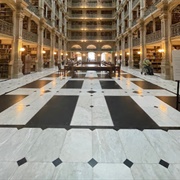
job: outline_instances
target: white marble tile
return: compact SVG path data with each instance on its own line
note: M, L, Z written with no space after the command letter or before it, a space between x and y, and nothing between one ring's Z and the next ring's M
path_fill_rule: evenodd
M126 158L121 142L118 134L119 133L114 130L106 129L99 129L93 131L93 157L97 162L102 163L122 163L124 162Z
M92 112L91 107L90 107L92 103L91 104L92 99L90 95L91 94L84 93L86 94L81 93L78 99L75 110L73 114L72 120L71 121L71 125L90 125L88 126L92 125Z
M54 166L52 163L33 163L27 162L18 168L18 169L10 180L51 180L52 178L55 167Z
M40 129L34 129L24 128L17 131L16 132L13 136L6 141L1 144L0 145L0 161L17 161L25 157L27 153L31 147L37 139L40 134L43 131Z
M168 134L180 144L180 130L170 130L169 129Z
M63 163L56 168L55 169L54 174L52 179L55 180L91 180L93 179L92 174L92 167L90 166L86 163Z
M134 179L135 180L174 180L174 179L173 175L171 175L167 168L164 167L158 164L135 164L131 167L131 171L133 175Z
M94 77L98 77L96 71L87 71L86 75L84 76L86 77L93 78Z
M13 135L17 130L17 128L0 128L0 144L4 144L7 140L13 136Z
M165 161L169 163L180 163L180 147L179 143L170 136L167 132L160 130L144 130L143 132L147 138L149 142L150 142L160 158Z
M6 180L10 179L18 167L18 164L15 162L0 162L0 180Z
M80 129L72 129L67 132L67 133L64 144L61 151L60 157L63 162L88 162L92 157L92 133L90 130Z
M32 146L26 156L28 163L29 161L42 162L51 162L58 158L60 155L60 153L66 134L67 131L64 129L47 129L43 131L36 141Z
M108 107L100 106L94 106L92 109L92 125L97 126L114 126L110 113Z
M123 147L123 148L128 159L134 163L159 163L160 159L155 151L152 146L142 132L138 130L126 130L122 129L118 131Z
M170 164L168 168L169 171L173 176L175 180L179 180L180 178L179 179L180 171L180 164Z
M129 168L123 164L115 164L107 163L109 164L98 163L93 169L93 180L133 180L133 176L132 176L130 168Z

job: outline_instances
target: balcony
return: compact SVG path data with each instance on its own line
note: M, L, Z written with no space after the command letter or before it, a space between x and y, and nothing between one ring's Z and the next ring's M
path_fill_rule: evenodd
M138 0L133 0L132 5L133 9L138 3L139 2L141 1Z
M133 39L133 48L135 46L139 46L140 44L140 38L135 38L137 39Z
M172 25L171 26L171 37L180 36L180 22Z
M45 1L51 8L52 5L51 0L45 0Z
M162 36L161 34L161 30L160 30L158 31L157 31L153 33L146 35L146 43L156 42L157 41L161 40Z
M137 18L133 20L132 23L132 27L136 25L137 24L137 20L140 18Z
M97 5L97 3L93 3L87 2L86 6L89 7L96 7Z
M0 20L0 33L8 35L13 36L13 24L6 22L2 20Z
M97 14L86 14L86 17L89 18L97 18Z
M128 10L124 12L124 17L127 17L129 13L129 10Z
M144 14L144 17L146 17L152 13L156 10L157 10L157 9L156 5L160 2L162 1L160 0L156 0L156 2L152 5L147 8Z
M22 37L24 40L33 41L31 42L36 42L37 44L38 39L38 35L36 34L31 32L24 29L22 31Z
M44 38L44 45L49 46L51 46L51 40L49 39Z
M72 40L81 40L82 38L82 36L70 36L69 38Z

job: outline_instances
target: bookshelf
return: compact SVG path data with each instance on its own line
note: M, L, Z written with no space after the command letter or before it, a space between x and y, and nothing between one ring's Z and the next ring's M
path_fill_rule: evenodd
M157 47L153 49L147 49L147 57L151 62L154 72L159 73L161 72L161 65L162 57L162 53L158 52L158 48Z
M0 3L0 19L7 22L12 23L13 21L12 17L13 19L13 13L10 7L7 5L3 3Z

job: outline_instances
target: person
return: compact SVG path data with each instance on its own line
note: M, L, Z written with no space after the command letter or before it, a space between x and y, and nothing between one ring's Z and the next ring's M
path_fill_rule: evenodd
M147 72L147 74L152 75L153 75L153 70L151 66L151 63L149 59L145 58L143 62L143 67L141 73L142 74L145 69L146 69L145 75Z
M121 66L121 60L119 58L117 61L117 65L120 66Z

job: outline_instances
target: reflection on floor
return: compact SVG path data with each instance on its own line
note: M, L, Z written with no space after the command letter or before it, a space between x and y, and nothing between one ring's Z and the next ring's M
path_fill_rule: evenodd
M179 179L180 169L180 112L176 110L176 82L172 81L163 80L156 75L152 76L141 75L140 71L123 67L120 78L115 76L111 80L105 72L97 72L93 71L83 72L78 71L73 79L68 76L63 76L54 69L48 69L40 73L30 74L18 79L14 79L0 82L0 179L23 180L27 179L36 180L111 180L131 180L151 179L170 180Z

